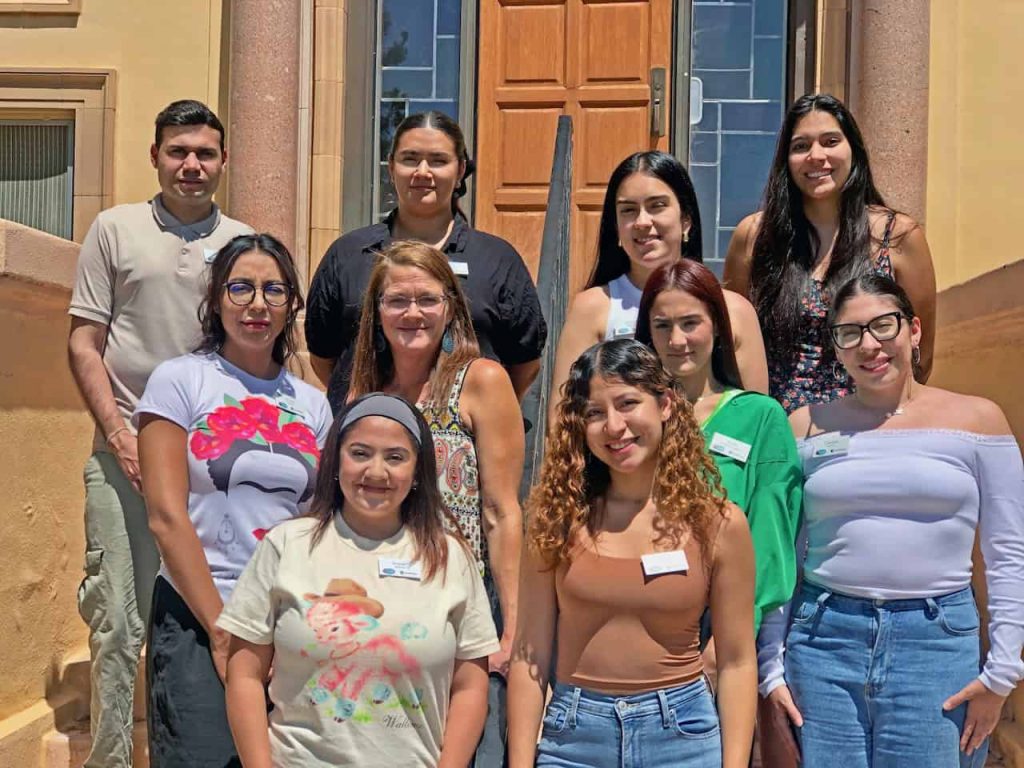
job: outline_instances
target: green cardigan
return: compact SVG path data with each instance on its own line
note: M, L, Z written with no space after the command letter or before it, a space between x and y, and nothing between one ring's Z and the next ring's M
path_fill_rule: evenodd
M720 472L723 487L730 501L744 511L750 527L756 561L756 579L754 604L755 634L759 631L762 616L789 601L795 589L797 568L795 553L795 541L799 530L803 488L803 476L794 438L784 410L774 399L760 393L731 389L724 392L714 411L702 425L708 449ZM745 461L741 460L749 446L749 452Z

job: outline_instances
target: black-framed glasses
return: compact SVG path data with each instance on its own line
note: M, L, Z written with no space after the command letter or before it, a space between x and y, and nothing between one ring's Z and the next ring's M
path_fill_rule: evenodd
M845 350L857 347L861 342L865 331L871 334L876 341L881 342L893 339L900 333L903 316L901 312L896 311L880 315L870 320L867 324L849 323L833 324L829 329L833 342L837 348Z
M238 306L248 306L254 301L258 287L248 280L232 280L223 284L229 301ZM261 288L264 301L268 306L279 307L287 305L291 298L292 292L290 287L287 283L280 281L271 281L263 284Z
M423 314L430 314L440 311L448 297L443 294L425 294L414 297L397 294L395 295L382 295L379 300L381 309L390 314L399 314L409 310L414 303Z

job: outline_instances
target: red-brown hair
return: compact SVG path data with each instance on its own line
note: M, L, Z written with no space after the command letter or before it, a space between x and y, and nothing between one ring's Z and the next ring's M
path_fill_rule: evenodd
M640 304L635 338L653 349L650 325L650 312L656 298L665 291L674 290L685 292L702 302L708 310L715 332L715 339L711 359L712 373L718 382L730 387L743 388L737 363L729 314L723 291L717 278L706 266L693 260L684 258L656 269L649 277L645 285Z

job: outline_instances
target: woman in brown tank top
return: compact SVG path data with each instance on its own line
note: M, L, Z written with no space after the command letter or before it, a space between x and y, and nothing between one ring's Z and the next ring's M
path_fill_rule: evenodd
M510 768L541 766L746 768L752 741L757 675L753 633L754 556L744 514L726 501L691 409L648 347L628 339L594 345L573 364L551 435L539 485L533 490L520 587L522 596L508 695ZM698 646L700 616L710 606L719 657L718 713L706 684ZM552 665L557 658L551 699L545 711L544 703Z

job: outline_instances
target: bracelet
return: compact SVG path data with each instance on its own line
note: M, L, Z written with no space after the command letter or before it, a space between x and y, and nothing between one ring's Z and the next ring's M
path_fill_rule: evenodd
M129 431L129 428L127 426L123 426L117 429L116 429L107 436L105 440L106 444L110 446L112 440L118 435L123 432Z

